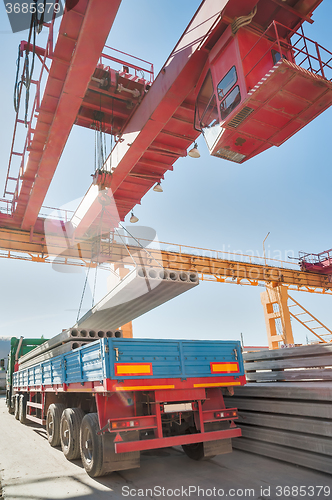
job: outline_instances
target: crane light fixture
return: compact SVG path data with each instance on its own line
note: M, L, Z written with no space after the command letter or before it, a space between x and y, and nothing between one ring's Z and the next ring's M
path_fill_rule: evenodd
M195 141L194 146L189 152L188 155L193 158L200 158L200 154L198 150L198 146L196 142Z
M163 190L159 181L153 188L153 191L158 192L163 192Z
M138 217L135 216L133 212L131 212L130 222L133 223L135 223L139 221Z

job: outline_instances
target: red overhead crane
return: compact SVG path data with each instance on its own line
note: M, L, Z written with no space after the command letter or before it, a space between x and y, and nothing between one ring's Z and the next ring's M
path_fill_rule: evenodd
M306 271L323 274L329 275L331 281L332 269L332 249L328 250L317 254L301 252L299 254L299 263L301 270Z
M148 78L137 73L142 70L142 64L124 64L121 71L112 70L100 57L120 1L85 0L64 14L57 43L53 52L49 50L44 54L53 60L44 95L29 145L30 154L26 168L21 168L15 190L12 194L12 212L10 216L1 215L0 225L43 233L42 219L38 219L38 214L73 124L91 127L98 120L105 131L116 136L116 144L101 170L95 174L94 182L69 223L57 229L76 239L94 235L97 227L102 231L113 229L167 171L173 169L174 162L187 154L188 148L202 132L211 154L240 164L272 146L281 144L332 104L332 53L304 36L302 25L305 21L312 22L312 13L322 0L242 0L204 0L154 82L152 70L148 70Z

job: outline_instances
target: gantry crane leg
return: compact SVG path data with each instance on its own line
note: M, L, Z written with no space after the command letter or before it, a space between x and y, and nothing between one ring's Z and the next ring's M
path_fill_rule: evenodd
M279 348L279 342L283 342L285 344L294 344L293 331L292 333L291 319L288 304L288 291L286 286L282 285L275 286L267 284L265 292L261 293L261 301L263 306L268 339L269 349L275 349ZM280 319L281 327L281 334L277 330L276 319Z

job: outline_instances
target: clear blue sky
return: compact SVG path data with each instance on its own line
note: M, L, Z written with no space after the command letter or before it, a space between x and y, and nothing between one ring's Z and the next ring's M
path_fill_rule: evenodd
M203 139L198 140L201 158L196 161L188 157L175 162L174 171L166 174L162 194L150 191L135 210L141 224L156 229L159 240L208 248L262 254L262 241L270 230L270 235L266 243L267 254L296 255L299 250L319 252L332 247L330 224L331 201L331 108L279 148L273 148L241 165L210 157ZM134 321L134 335L138 337L175 338L202 338L238 339L242 331L246 344L266 345L265 325L260 298L262 288L204 282L194 289ZM55 272L50 265L4 259L0 259L1 292L0 311L0 336L40 336L51 337L75 322L86 274L65 274ZM199 0L168 1L142 0L137 10L137 0L123 0L107 44L154 63L157 74L199 5ZM90 130L74 127L45 201L46 205L58 207L84 195L90 184L93 169L94 135ZM27 37L27 32L12 35L2 2L0 8L1 73L0 160L0 187L4 185L14 121L12 99L18 42ZM315 24L305 26L306 35L332 50L331 28L332 3L325 0L314 14ZM331 328L331 297L294 292L294 297ZM306 332L294 326L295 341L305 343ZM90 307L91 297L88 292L83 308Z

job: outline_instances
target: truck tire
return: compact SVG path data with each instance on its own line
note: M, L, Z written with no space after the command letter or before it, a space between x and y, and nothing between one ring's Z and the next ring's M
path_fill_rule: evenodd
M8 412L11 414L15 413L14 412L14 409L12 405L12 400L10 391L7 390L6 395L6 404L8 408Z
M26 418L27 404L27 399L26 395L22 394L21 394L19 398L19 420L22 424L26 424L27 420Z
M55 403L57 404L52 403L49 407L47 412L46 423L46 427L47 437L48 441L52 447L60 446L60 426L61 416L65 408L65 404Z
M105 475L105 471L103 469L103 449L102 436L96 434L99 429L98 413L88 413L82 420L80 436L80 449L82 462L85 469L89 476L94 477Z
M80 429L82 421L85 415L84 411L79 408L68 408L63 411L61 418L60 425L60 433L61 447L64 454L67 460L74 460L80 458Z
M204 459L204 451L203 444L202 442L200 443L195 443L186 445L182 445L183 450L188 457L194 460L199 461ZM208 457L211 458L213 457Z
M183 450L188 457L192 459L197 461L204 460L208 460L213 458L217 455L230 452L231 450L230 439L224 439L211 442L202 443L195 443L187 445L182 445ZM217 422L206 423L204 427L206 432L228 429L230 425L228 421L223 421ZM197 431L195 427L193 427L188 430L188 433L196 433ZM214 444L211 446L212 442Z
M14 415L15 419L19 420L19 394L16 394L14 397Z

